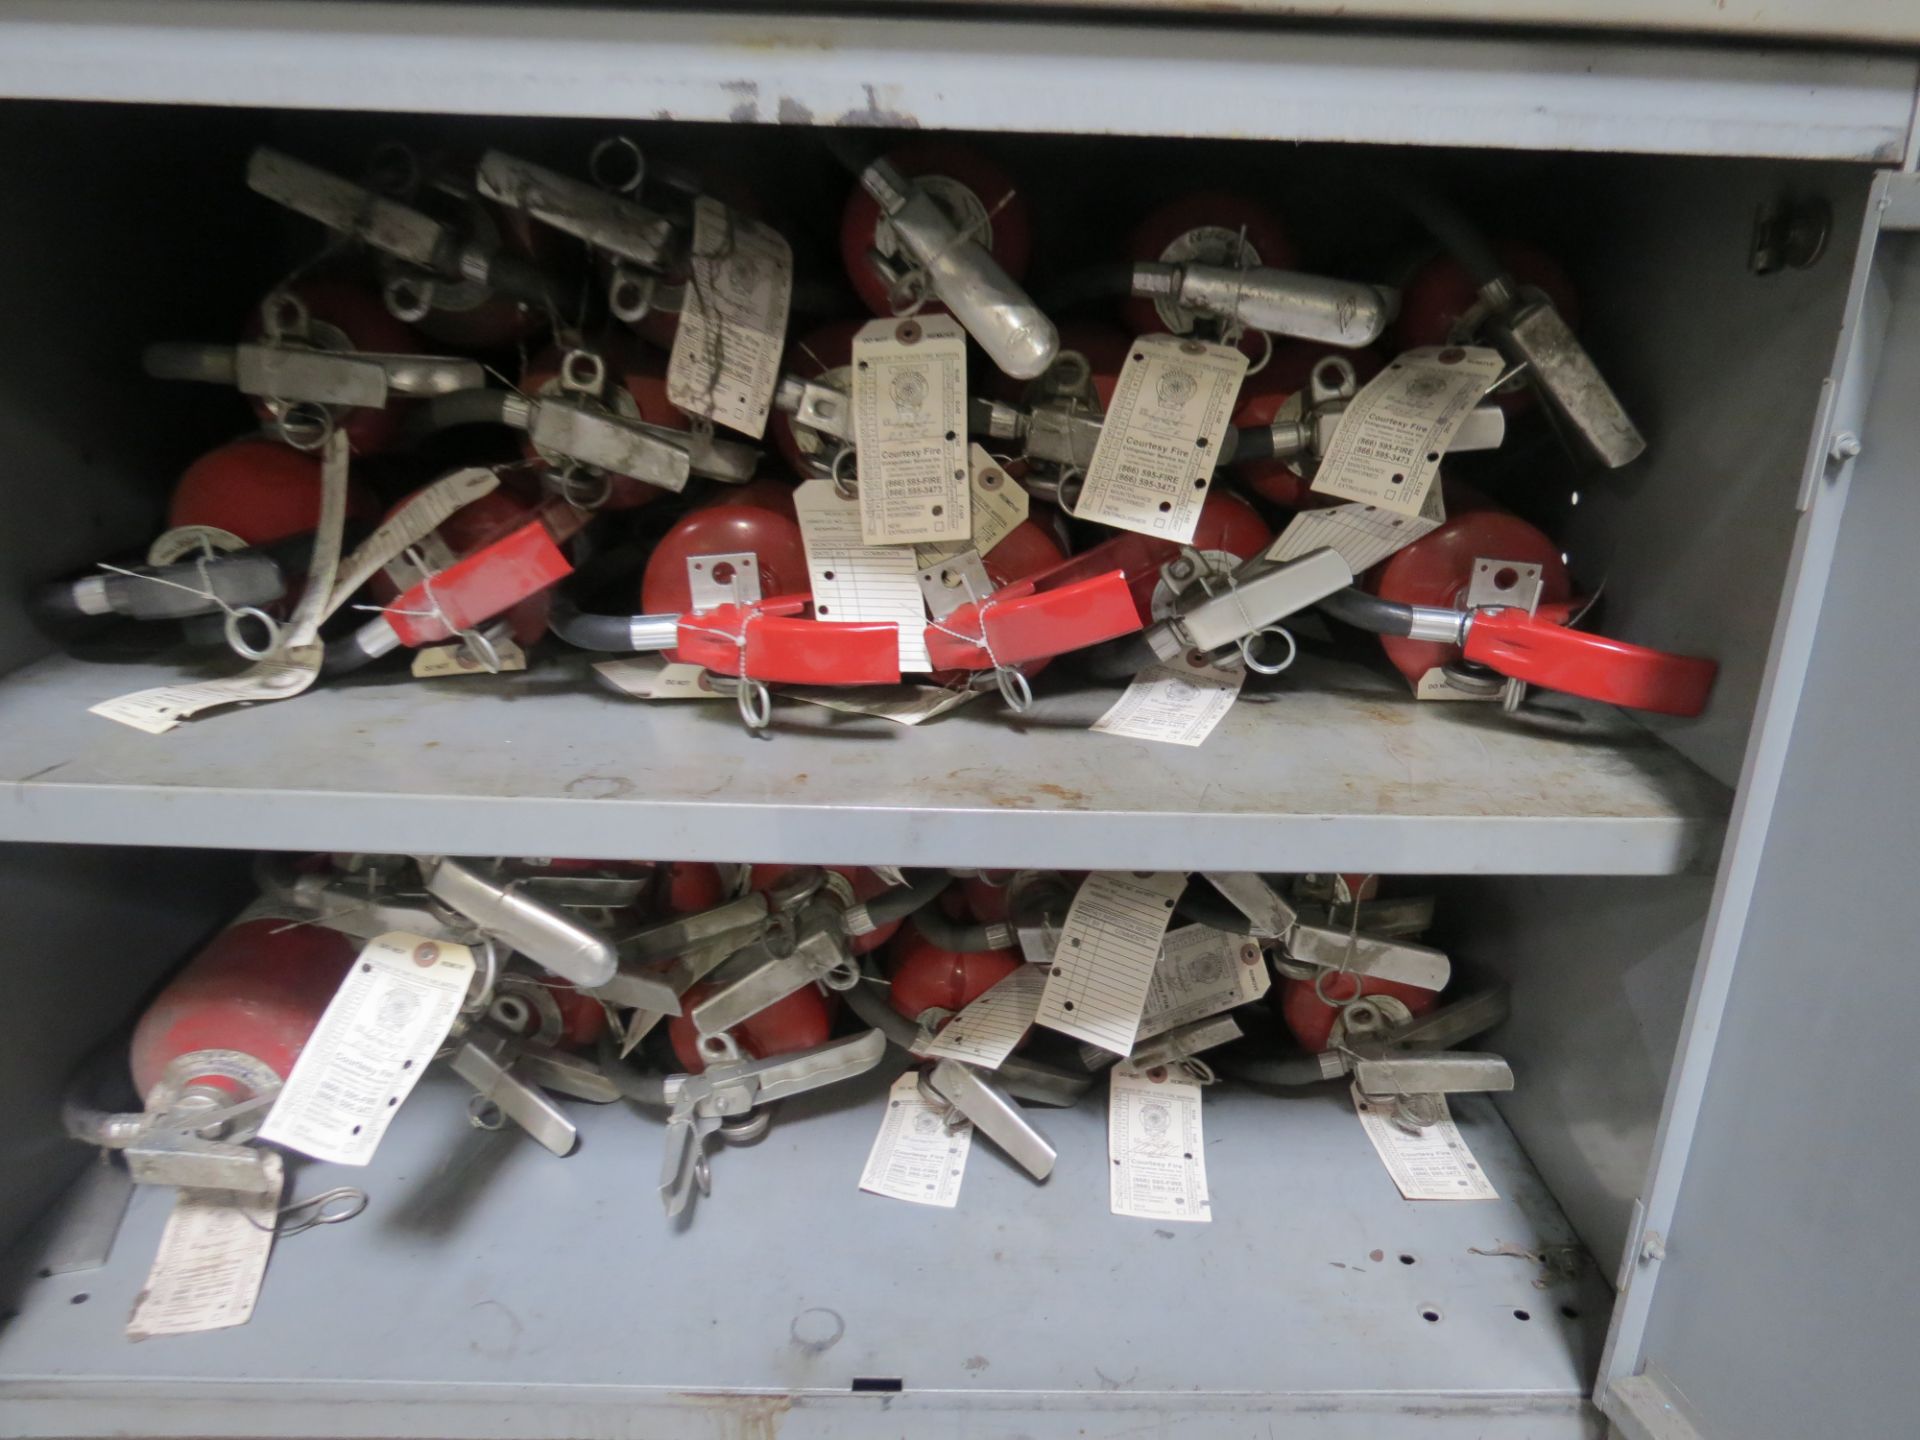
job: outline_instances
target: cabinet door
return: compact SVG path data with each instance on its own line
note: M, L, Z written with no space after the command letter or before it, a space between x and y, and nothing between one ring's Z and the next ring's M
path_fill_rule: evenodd
M1911 1434L1920 1396L1913 1327L1920 1268L1913 1204L1920 1191L1920 1095L1913 1060L1920 999L1914 899L1920 842L1920 669L1912 653L1920 619L1920 226L1920 187L1913 176L1883 175L1875 185L1823 424L1814 438L1790 579L1650 1179L1621 1268L1621 1295L1597 1393L1607 1415L1632 1439L1768 1440L1774 1436Z

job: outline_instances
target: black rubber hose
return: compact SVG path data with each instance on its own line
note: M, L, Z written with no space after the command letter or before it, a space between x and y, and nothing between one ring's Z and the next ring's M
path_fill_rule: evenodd
M326 642L320 672L321 677L332 677L352 673L364 668L379 657L364 650L358 645L358 631Z
M1448 252L1465 267L1479 288L1505 278L1506 272L1484 235L1456 205L1405 173L1393 176L1387 190L1409 209Z
M592 651L627 654L635 653L632 638L632 617L623 615L593 614L582 612L570 601L556 594L550 602L549 629L555 636L580 649Z
M610 1034L602 1033L597 1054L599 1068L624 1098L634 1103L654 1107L663 1107L669 1104L665 1091L665 1077L657 1073L639 1070L618 1054Z
M1006 921L991 926L983 924L964 924L952 919L936 908L930 908L917 915L914 922L923 937L931 944L939 948L958 953L978 953L1004 948L1001 942L1012 927Z
M1192 882L1183 893L1176 906L1176 913L1185 920L1234 934L1251 934L1251 921L1205 880Z
M1106 682L1127 683L1148 667L1161 662L1143 635L1136 633L1091 648L1081 653L1081 668L1092 678Z
M1415 614L1411 606L1382 599L1355 587L1349 587L1333 593L1318 602L1318 608L1335 618L1359 629L1388 636L1406 636L1411 634Z
M1047 312L1071 310L1092 303L1117 297L1126 298L1132 295L1133 269L1131 262L1118 262L1092 266L1062 278L1038 301Z
M912 878L908 885L893 887L865 903L865 909L875 929L918 913L940 896L952 883L950 876L938 871L930 871Z
M418 403L408 415L402 427L400 439L403 446L413 446L442 431L468 425L507 423L506 412L510 401L516 398L506 391L494 389L470 389L436 396Z
M1281 1057L1251 1056L1235 1059L1225 1059L1215 1062L1215 1068L1227 1076L1250 1084L1282 1088L1297 1088L1339 1077L1327 1075L1320 1057L1307 1055L1290 1055Z
M1238 463L1246 461L1269 460L1274 459L1273 434L1271 428L1264 426L1252 426L1229 430L1221 449L1219 464Z

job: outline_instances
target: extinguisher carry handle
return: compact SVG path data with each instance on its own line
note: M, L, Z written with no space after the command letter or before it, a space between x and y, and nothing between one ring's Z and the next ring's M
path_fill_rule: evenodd
M1123 572L1113 570L1057 588L1033 591L1030 581L1002 590L980 602L964 605L925 631L928 655L935 668L980 670L1019 665L1084 648L1140 630L1142 621Z
M682 659L721 674L773 683L830 685L898 684L898 626L892 622L842 623L802 618L799 613L809 602L803 597L781 597L751 605L725 605L680 619L676 648Z
M571 574L572 568L546 524L536 517L435 575L420 581L384 608L384 617L404 645L415 647L447 639L486 621Z
M1698 716L1704 709L1718 668L1716 661L1647 648L1568 628L1514 608L1477 611L1473 616L1462 651L1467 659L1481 662L1503 675L1547 688L1625 707L1684 717Z

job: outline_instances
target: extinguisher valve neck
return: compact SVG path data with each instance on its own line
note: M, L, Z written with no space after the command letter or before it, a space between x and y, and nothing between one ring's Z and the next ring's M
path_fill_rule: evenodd
M1161 262L1138 262L1133 267L1131 283L1132 294L1137 297L1154 298L1175 296L1180 288L1182 271L1180 266Z
M1411 621L1407 634L1410 639L1458 646L1463 645L1472 622L1472 614L1440 607L1412 606Z

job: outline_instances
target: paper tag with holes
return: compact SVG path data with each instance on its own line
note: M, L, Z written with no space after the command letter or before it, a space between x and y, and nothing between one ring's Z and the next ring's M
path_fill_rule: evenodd
M1171 661L1151 665L1139 672L1115 703L1090 727L1093 732L1194 747L1200 745L1231 709L1245 679L1244 668L1193 664L1183 655Z
M895 1080L889 1092L887 1108L858 1185L861 1190L918 1204L950 1208L956 1205L972 1140L972 1125L964 1120L948 1130L945 1111L926 1100L918 1089L918 1071L910 1070Z
M789 243L774 229L741 215L709 196L694 199L688 282L666 376L668 400L684 412L709 418L758 439L764 434L782 359L793 281L793 261Z
M1419 516L1448 444L1504 369L1499 352L1480 346L1425 347L1405 352L1358 392L1341 416L1310 486L1314 491L1374 505L1407 516Z
M318 1159L353 1165L367 1165L391 1120L447 1036L466 997L476 962L467 946L392 931L369 942L356 959L299 1056L259 1132L261 1140L283 1145Z
M1437 528L1444 520L1439 486L1430 488L1422 514L1409 516L1376 506L1352 503L1327 509L1304 511L1296 515L1265 553L1267 558L1285 563L1319 549L1331 548L1340 554L1356 577Z
M523 650L511 639L503 638L492 642L498 663L496 672L489 672L464 644L456 643L426 647L416 652L411 667L411 674L416 678L429 678L523 671L527 668L527 658Z
M1080 518L1182 543L1194 535L1249 358L1237 348L1171 335L1148 335L1135 340L1117 382L1074 513Z
M619 690L636 698L655 700L719 700L733 698L718 690L704 667L680 662L665 663L654 657L633 657L596 663L593 668Z
M1029 517L1030 498L1022 486L977 443L969 447L971 514L971 539L915 546L917 563L923 569L971 549L983 558L1013 529Z
M1144 1039L1259 999L1268 989L1272 980L1259 943L1250 937L1193 924L1167 933L1153 977L1137 1038Z
M1121 1064L1110 1072L1108 1131L1110 1167L1110 1207L1113 1214L1147 1219L1206 1222L1212 1219L1206 1179L1201 1110L1201 1086L1184 1076L1160 1067L1143 1074Z
M956 1014L918 1053L932 1057L956 1059L993 1069L1005 1061L1034 1021L1048 977L1049 966L1028 964L1010 973Z
M868 545L862 538L859 501L840 498L829 479L804 481L793 494L806 552L816 618L831 622L894 621L899 627L899 667L904 671L931 671L925 643L926 614L914 549L904 546Z
M1394 1123L1387 1109L1369 1106L1356 1091L1352 1097L1363 1128L1405 1200L1497 1200L1497 1192L1461 1136L1443 1097L1439 1095L1440 1119L1415 1134Z
M304 693L318 677L324 646L314 644L291 651L283 658L258 662L239 675L223 679L154 688L103 701L89 707L89 712L152 734L162 734L176 727L182 719L222 705L280 700Z
M868 545L969 540L972 530L967 451L966 335L952 316L928 314L908 319L880 319L862 326L853 343L852 408L858 482L861 537Z
M270 1150L261 1154L269 1188L259 1193L185 1187L178 1189L145 1285L137 1295L125 1331L133 1342L163 1335L193 1333L246 1324L253 1313L274 1241L283 1184L283 1158Z
M1175 902L1187 882L1183 872L1095 872L1082 883L1065 920L1037 1016L1039 1023L1122 1056L1131 1053Z
M918 725L946 713L977 698L983 692L926 685L876 686L863 687L788 687L781 690L781 695L845 713L875 716L908 726Z

